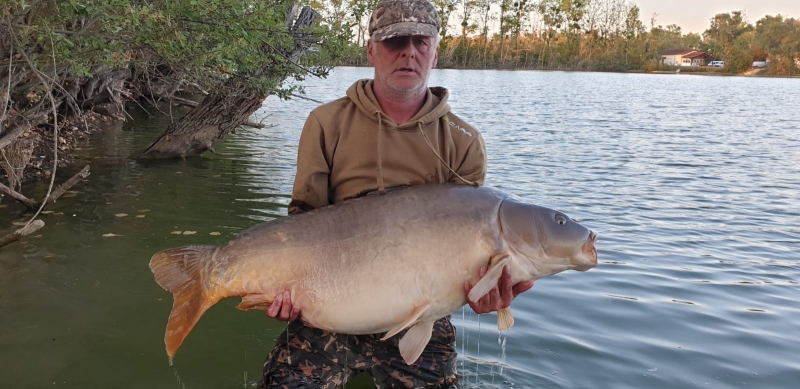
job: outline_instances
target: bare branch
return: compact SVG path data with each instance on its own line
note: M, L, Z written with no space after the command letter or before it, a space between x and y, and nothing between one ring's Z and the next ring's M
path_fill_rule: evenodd
M24 50L20 50L28 65L45 88L49 97L52 106L53 114L54 149L53 154L53 167L51 175L51 180L47 194L31 220L35 219L44 207L51 193L54 184L58 162L58 116L56 103L52 93L52 89L43 77L40 71L35 66L27 55ZM19 46L20 45L15 33L10 29L10 35L15 44ZM53 58L55 63L55 54L53 50ZM9 19L8 21L10 27L11 27ZM51 41L51 46L53 46Z
M56 202L59 197L60 197L68 190L77 183L90 175L90 165L86 165L82 170L66 181L53 191L50 197L51 202Z
M17 230L10 234L0 238L0 247L2 247L36 231L40 229L44 226L44 222L41 220L35 220L28 223L23 227Z
M175 96L173 96L172 99L174 103L187 106L193 108L198 106L200 102L195 102L195 101Z
M13 68L11 64L13 57L13 51L14 45L10 45L10 51L8 73L8 84L7 89L4 96L2 96L3 109L3 111L0 115L0 135L4 131L3 123L6 117L7 108L10 102L11 85Z
M44 199L54 202L76 184L83 179L90 175L90 165L86 165L82 170L60 185L47 197ZM37 201L28 198L9 187L1 183L0 184L0 193L4 193L23 204L27 207L33 210L41 207L45 206L45 202L39 203Z
M4 136L0 137L0 149L1 149L11 144L14 140L33 127L33 126L28 120L25 123L18 125L7 132ZM32 117L27 117L30 119L43 119L46 115L45 113L41 113L37 115Z
M19 193L15 191L9 187L1 183L0 184L0 192L4 193L24 204L27 207L31 209L35 209L40 205L34 200L30 199Z
M243 122L241 125L255 128L262 129L266 128L268 126L262 123L257 123L250 121L245 121L247 122ZM269 127L275 127L273 126L275 125L271 126Z
M317 73L309 69L298 63L278 49L268 43L265 42L265 45L271 49L275 53L282 57L288 62L298 68L316 77L321 78L323 77L323 74Z
M324 102L319 100L314 99L303 95L294 95L293 93L292 98L297 98L299 99L311 101L320 104L324 104Z

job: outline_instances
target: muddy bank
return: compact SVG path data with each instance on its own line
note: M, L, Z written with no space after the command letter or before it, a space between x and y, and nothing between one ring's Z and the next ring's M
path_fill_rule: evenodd
M6 185L24 193L27 186L51 177L54 165L53 160L57 158L56 173L59 177L58 169L68 166L74 161L73 152L78 149L94 136L99 136L102 132L102 124L110 122L114 119L90 111L85 113L83 118L73 116L58 122L58 141L54 142L54 127L52 123L40 125L25 132L13 143L0 151L0 183ZM22 164L25 155L29 155L29 159L26 163ZM58 147L54 154L54 145Z

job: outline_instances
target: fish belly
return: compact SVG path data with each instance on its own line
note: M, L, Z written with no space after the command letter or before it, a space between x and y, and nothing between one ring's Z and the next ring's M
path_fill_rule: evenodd
M488 256L473 256L471 261L451 261L443 263L435 263L442 258L432 258L423 266L411 263L400 266L390 266L376 274L348 274L349 278L344 279L331 290L332 285L324 283L318 284L308 293L298 293L298 301L303 307L303 319L316 327L335 332L354 334L370 334L386 332L396 327L407 320L418 307L428 306L418 321L433 321L448 315L466 303L466 297L463 290L463 283L476 273L478 268L487 262Z

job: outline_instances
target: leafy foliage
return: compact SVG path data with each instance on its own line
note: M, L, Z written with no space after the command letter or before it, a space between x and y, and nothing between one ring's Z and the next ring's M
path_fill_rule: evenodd
M800 20L792 18L784 18L780 15L775 16L767 16L763 18L756 23L754 45L765 53L770 62L767 71L772 74L800 74Z
M340 50L350 36L342 34L342 26L323 23L304 32L309 45L316 47L317 51L298 64L285 56L293 46L292 32L287 27L286 14L294 2L286 0L159 0L146 1L130 0L12 0L0 8L4 24L13 26L12 32L38 69L55 69L58 77L89 76L93 67L105 65L117 68L128 66L140 70L150 71L158 67L176 72L205 89L213 89L232 78L240 77L244 87L264 93L280 94L289 90L280 86L285 77L302 78L311 74L324 76L338 59Z

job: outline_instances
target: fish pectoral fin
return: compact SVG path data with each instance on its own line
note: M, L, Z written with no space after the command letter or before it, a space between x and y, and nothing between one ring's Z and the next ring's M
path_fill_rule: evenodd
M502 308L497 311L497 318L498 330L502 331L506 331L512 327L514 323L514 319L510 308L506 307L507 308Z
M262 310L266 311L271 305L275 297L262 294L250 294L243 296L240 304L236 308L240 310Z
M419 307L415 308L411 315L403 322L388 332L381 340L386 340L390 338L403 330L408 327L414 324L424 312L430 308L431 303L427 303Z
M409 329L399 342L399 347L400 353L407 365L413 364L419 357L430 340L432 334L434 322L430 321L428 322L422 322L415 325Z
M496 286L500 277L501 277L504 266L510 263L511 259L509 255L504 253L496 256L489 260L492 263L486 273L474 286L470 291L467 298L472 302L476 302L486 295L490 290Z

